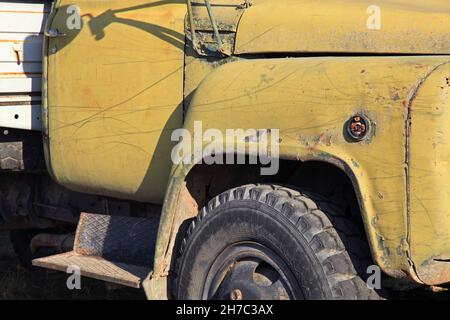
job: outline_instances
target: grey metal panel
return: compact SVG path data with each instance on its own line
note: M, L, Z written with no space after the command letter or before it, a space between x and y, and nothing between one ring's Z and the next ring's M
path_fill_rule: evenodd
M75 240L74 248L74 252L82 255L99 256L111 261L116 261L149 267L153 265L156 238L159 224L159 218L139 218L124 216L94 214L82 213L80 217Z

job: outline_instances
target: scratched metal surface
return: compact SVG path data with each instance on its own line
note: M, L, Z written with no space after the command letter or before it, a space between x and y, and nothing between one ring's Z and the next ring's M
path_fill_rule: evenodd
M280 157L284 159L317 160L330 162L339 166L349 174L359 195L363 218L375 260L387 273L398 276L401 270L409 270L411 260L408 240L408 225L405 160L407 146L405 121L408 115L408 106L419 82L439 65L448 62L450 58L445 56L437 57L341 57L298 59L272 59L234 62L215 69L199 87L194 96L187 115L185 127L193 131L194 121L202 120L205 127L214 127L225 132L232 122L234 128L280 128ZM371 138L360 143L347 141L343 132L345 121L358 112L368 116L375 126ZM427 110L435 106L430 97L448 93L448 89L442 88L446 78L440 73L440 78L430 84L430 91L422 97L429 103ZM189 169L180 165L173 175L181 182ZM169 222L171 209L169 205L165 210ZM448 103L449 99L442 95L443 103ZM176 194L177 184L171 186Z
M281 157L287 159L328 161L340 167L350 175L358 192L364 221L375 261L389 274L400 277L405 271L415 278L414 264L421 264L434 250L420 243L430 238L419 233L416 241L409 238L411 229L423 222L419 201L412 203L408 193L410 174L408 170L409 134L407 122L418 87L437 66L448 62L448 56L418 57L323 57L284 59L262 59L247 61L225 60L222 66L195 68L186 67L192 74L185 76L197 83L186 85L192 93L192 103L187 110L185 127L192 130L194 120L202 120L204 126L226 130L231 124L235 128L281 128ZM182 118L184 51L184 19L186 10L184 1L161 2L123 1L99 2L77 1L83 12L83 28L78 31L64 30L64 10L69 2L63 0L52 24L59 27L68 36L50 41L50 53L48 57L48 123L50 168L59 182L76 190L144 201L162 202L170 168L170 131L183 125ZM342 14L332 14L322 22L300 5L320 2L286 1L261 1L245 12L237 29L236 53L268 53L330 52L349 53L448 53L448 12L443 1L433 0L427 5L413 5L401 0L394 6L391 1L382 2L390 9L385 17L387 30L394 31L395 37L387 37L383 29L376 35L368 36L366 26L367 15L363 4L352 1L350 18L334 0L334 9ZM356 113L363 113L373 121L375 128L372 138L361 143L349 143L342 134L343 124ZM165 205L158 248L164 252L172 227L175 203ZM173 181L166 198L174 202L189 168L179 167L174 170ZM434 81L422 105L432 109L438 91L448 92L447 87L438 85L445 79L440 75L439 81ZM363 25L356 30L348 27L355 17ZM429 165L432 158L426 154L422 166ZM297 22L304 17L309 29ZM411 26L410 21L421 21L418 26ZM418 215L412 217L414 207Z
M173 145L170 139L171 130L180 127L182 122L184 47L184 20L186 12L186 1L145 1L141 0L113 1L69 1L63 0L58 3L58 10L50 26L68 36L50 40L50 53L48 57L48 123L50 166L56 179L65 186L82 192L99 193L111 196L149 202L162 203L170 169L170 151ZM83 21L81 30L69 30L66 25L67 6L74 3L79 6Z
M235 53L288 52L309 52L384 53L423 53L446 54L450 53L450 7L447 0L410 1L406 0L382 1L352 0L345 1L337 0L319 1L297 0L255 0L251 10L247 10L240 21L237 36ZM370 16L367 9L374 4L380 11L380 29L369 29L367 23Z

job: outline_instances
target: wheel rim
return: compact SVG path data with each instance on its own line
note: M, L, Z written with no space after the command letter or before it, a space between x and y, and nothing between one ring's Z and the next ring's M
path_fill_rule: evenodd
M304 298L295 294L295 287L298 285L291 271L283 260L269 248L257 243L246 242L235 244L225 249L214 261L208 273L203 292L203 299L224 300L281 300L300 299Z

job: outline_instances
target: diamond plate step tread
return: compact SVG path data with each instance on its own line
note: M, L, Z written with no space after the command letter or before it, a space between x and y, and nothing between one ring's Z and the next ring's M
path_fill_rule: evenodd
M151 268L123 263L109 261L101 257L95 256L87 256L78 254L72 251L65 253L37 259L33 259L33 265L36 266L66 272L69 266L75 266L80 267L81 275L84 276L135 288L139 288L142 281L151 272Z
M81 213L78 225L75 239L74 252L82 255L97 256L113 261L120 261L126 263L137 265L143 265L152 267L155 249L156 239L159 223L159 217L145 218L140 218L125 216L116 216L86 213Z

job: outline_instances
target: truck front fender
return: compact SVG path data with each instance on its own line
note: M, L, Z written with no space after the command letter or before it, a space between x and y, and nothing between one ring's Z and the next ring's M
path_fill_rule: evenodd
M197 89L187 112L184 128L193 134L196 123L201 122L203 128L214 129L224 133L228 129L250 129L279 130L279 158L284 159L293 159L301 161L317 160L330 162L345 170L352 181L356 192L374 261L387 273L396 277L408 276L418 281L410 262L407 239L406 150L406 129L408 97L421 78L448 57L354 57L242 60L223 65L208 75ZM175 165L172 171L172 179L167 191L160 225L153 278L157 278L167 266L165 259L170 251L169 246L170 240L177 231L173 229L179 207L190 203L180 204L186 177L196 163ZM346 133L347 121L356 115L363 115L370 123L370 129L366 138L360 141L351 140ZM210 143L204 140L204 146Z

